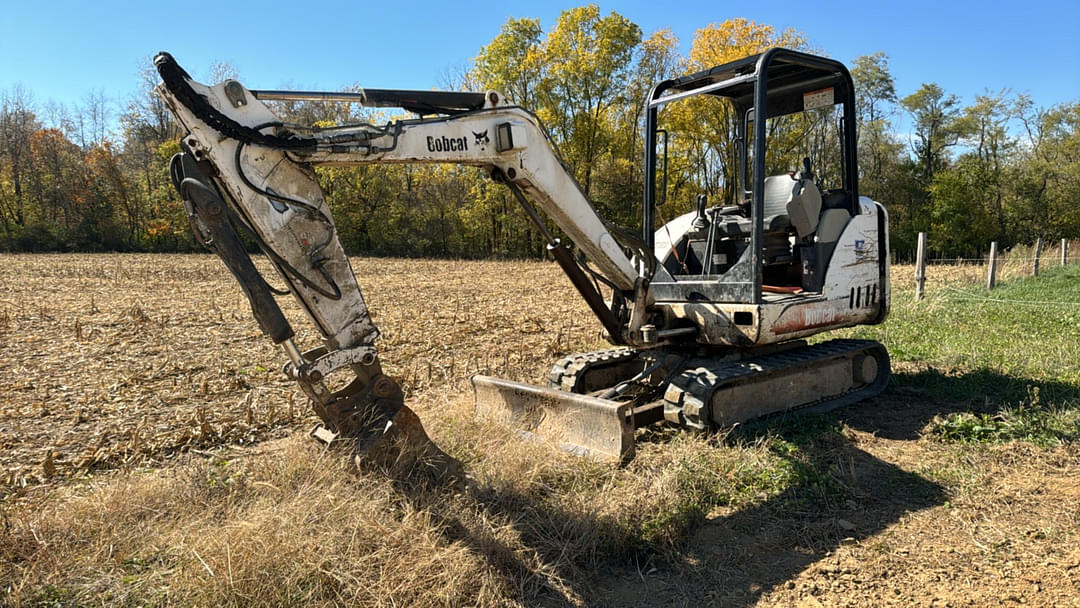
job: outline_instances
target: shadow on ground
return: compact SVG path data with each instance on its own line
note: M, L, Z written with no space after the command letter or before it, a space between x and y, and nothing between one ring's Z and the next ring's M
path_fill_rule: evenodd
M835 412L838 419L855 429L873 433L887 439L910 440L919 439L922 431L935 417L961 412L995 415L1004 409L1024 404L1029 407L1043 407L1072 408L1080 405L1080 386L1051 380L1037 380L1025 377L1008 375L984 368L966 372L946 371L931 367L910 371L894 371L887 392L877 399Z
M1006 376L985 369L958 375L929 368L896 374L888 391L879 397L820 416L788 415L747 426L731 436L731 440L752 442L769 435L775 456L787 459L795 472L794 482L782 492L731 512L713 513L691 531L684 545L674 553L645 550L630 553L584 554L576 544L589 544L593 536L618 537L614 522L561 511L533 497L487 488L472 488L471 497L484 516L511 522L526 551L508 546L492 536L480 538L452 513L443 515L441 527L448 540L468 544L505 578L522 604L533 606L751 606L767 593L784 585L846 543L860 543L903 519L907 514L944 504L949 497L942 486L860 449L844 431L845 426L889 440L917 440L935 417L961 411L988 413L1023 402L1036 388L1045 401L1059 404L1080 401L1080 388L1066 384Z
M833 416L787 418L771 431L750 429L748 435L770 431L797 445L798 482L776 496L731 513L711 518L692 533L678 559L623 571L607 580L601 592L602 604L614 606L751 606L764 594L784 584L843 544L855 543L877 534L910 513L943 504L947 499L946 491L937 484L862 451L840 432Z

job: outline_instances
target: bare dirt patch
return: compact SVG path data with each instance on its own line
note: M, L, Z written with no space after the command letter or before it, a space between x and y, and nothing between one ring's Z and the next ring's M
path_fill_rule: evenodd
M845 440L827 442L810 450L813 458L843 479L847 491L832 501L799 502L797 487L752 505L713 514L688 539L679 560L623 569L603 581L603 604L625 606L953 606L1080 606L1080 479L1080 456L1073 447L1043 450L1019 443L986 447L945 445L923 439L888 439L878 435L906 436L910 420L928 420L952 407L948 404L916 403L888 396L842 410ZM879 420L870 431L863 430L870 420Z

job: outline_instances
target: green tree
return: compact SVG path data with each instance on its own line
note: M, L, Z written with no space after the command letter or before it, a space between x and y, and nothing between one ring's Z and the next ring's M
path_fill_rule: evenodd
M1012 207L1018 217L1016 222L1023 227L1022 240L1029 241L1038 236L1053 238L1080 238L1080 161L1080 100L1062 104L1046 110L1035 108L1028 97L1020 96L1015 107L1026 137L1022 145L1015 147L1021 162L1010 179L1015 199Z
M616 12L602 17L596 4L565 10L543 43L544 72L538 93L541 106L538 113L559 140L563 155L588 197L592 188L592 175L595 162L612 140L615 114L625 105L626 85L631 71L634 52L641 39L641 28Z
M500 32L489 44L484 46L476 58L471 72L473 80L486 90L496 90L506 95L509 100L531 110L535 105L535 92L539 85L543 66L541 45L543 33L538 19L524 18L520 19L510 18L501 28Z
M30 167L30 136L40 128L40 124L31 108L31 94L18 85L10 90L0 93L0 164L0 169L3 180L0 184L0 214L5 232L9 234L22 228L26 222L27 209L24 190Z
M850 71L856 88L856 110L860 192L876 200L881 200L888 187L888 175L892 173L902 151L900 146L891 132L892 126L890 121L897 99L894 80L888 68L888 56L879 51L871 55L865 55L856 58Z
M592 198L606 218L637 233L641 219L640 206L644 189L643 140L645 101L647 95L657 83L674 76L681 60L678 51L678 39L666 28L653 33L641 42L636 52L624 99L624 106L613 113L612 137L605 153L598 158L592 174Z
M996 238L997 230L995 219L983 201L985 196L986 166L975 155L965 155L953 166L936 174L930 188L930 195L933 202L930 226L935 249L952 255L975 256L985 249L988 243Z
M1013 154L1016 142L1009 134L1008 123L1013 114L1013 107L1004 90L995 94L987 93L976 96L974 104L965 108L957 129L962 137L962 141L971 148L965 155L976 168L970 175L978 181L978 200L982 201L996 225L994 238L1005 241L1012 241L1006 204L1008 186L1006 182L1009 171L1009 161Z
M916 92L902 99L901 104L910 114L914 122L914 138L912 142L912 149L920 169L920 177L925 185L929 186L936 172L945 167L948 160L948 149L956 144L961 134L958 122L960 111L958 98L952 94L946 94L942 88L934 83L924 84Z
M667 197L675 214L691 209L698 194L704 194L713 202L735 203L739 195L736 191L737 146L736 137L736 122L741 119L726 100L709 96L697 96L669 104L659 114L660 123L670 134ZM804 50L807 46L804 35L794 30L778 31L771 26L740 18L706 26L696 31L688 57L681 66L683 72L701 71L779 46ZM778 165L786 150L807 139L809 123L773 120L770 140L777 143L767 151L772 165ZM795 167L783 167L784 172Z

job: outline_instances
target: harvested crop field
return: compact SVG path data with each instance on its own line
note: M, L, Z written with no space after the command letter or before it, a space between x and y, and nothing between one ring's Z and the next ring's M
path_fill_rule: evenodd
M1076 308L1046 310L1044 324L1024 330L1036 342L991 355L960 330L944 339L932 333L968 314L995 324L969 333L1008 335L999 324L1024 323L1033 310L959 309L971 302L940 289L919 306L901 289L888 324L852 333L881 340L893 351L895 380L884 396L819 417L789 417L711 437L666 430L642 432L638 456L622 469L586 462L472 422L467 377L476 372L536 382L560 355L600 346L598 325L553 263L356 259L353 266L383 335L379 345L387 372L400 379L433 438L468 467L471 487L460 493L400 483L375 471L357 472L304 437L315 420L299 390L279 373L284 357L258 332L239 289L215 257L201 255L4 255L0 257L0 495L0 603L15 605L298 605L901 606L1080 605L1080 460L1077 438ZM289 301L285 311L299 328L300 310ZM299 331L301 341L313 346L314 335ZM1061 298L1018 291L1040 301Z
M222 264L212 255L20 255L0 257L0 334L5 354L0 366L5 381L0 391L0 460L3 492L13 492L47 478L68 477L90 469L166 459L175 452L223 444L246 445L314 425L304 395L280 371L286 358L258 331L242 293ZM434 402L465 388L470 374L489 373L525 380L539 378L556 356L597 343L599 333L567 283L549 264L360 259L353 263L382 335L379 345L386 372L399 379L416 403ZM297 328L301 345L317 346L314 330L302 331L308 320L293 300L281 298L286 314Z

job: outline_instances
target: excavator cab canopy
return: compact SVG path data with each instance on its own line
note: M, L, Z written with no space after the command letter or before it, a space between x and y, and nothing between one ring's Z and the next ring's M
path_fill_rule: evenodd
M684 259L652 281L660 300L684 302L687 298L718 302L761 303L764 272L789 273L775 264L783 257L784 238L772 221L784 212L775 195L788 181L776 179L783 175L815 181L828 209L844 209L852 216L859 213L856 154L854 86L848 70L839 61L782 48L776 49L657 84L646 99L645 188L643 199L643 237L652 249L658 246L655 219L661 206L674 195L682 202L676 214L687 211L688 201L696 195L701 226L706 224L706 205L724 209L724 219L740 218L746 244L734 250L721 270L714 269L710 261L688 271ZM807 235L787 224L792 242ZM690 279L700 284L700 289L687 284ZM687 137L681 130L698 132ZM711 235L708 252L714 251ZM681 158L669 160L669 152Z
M756 84L760 81L759 70L764 68L767 102L766 118L798 112L804 109L804 94L835 87L835 99L840 102L852 94L851 79L844 65L834 60L785 49L774 49L769 52L751 56L713 68L660 83L654 90L649 105L664 104L681 95L706 94L728 97L737 107L748 109L753 107Z

